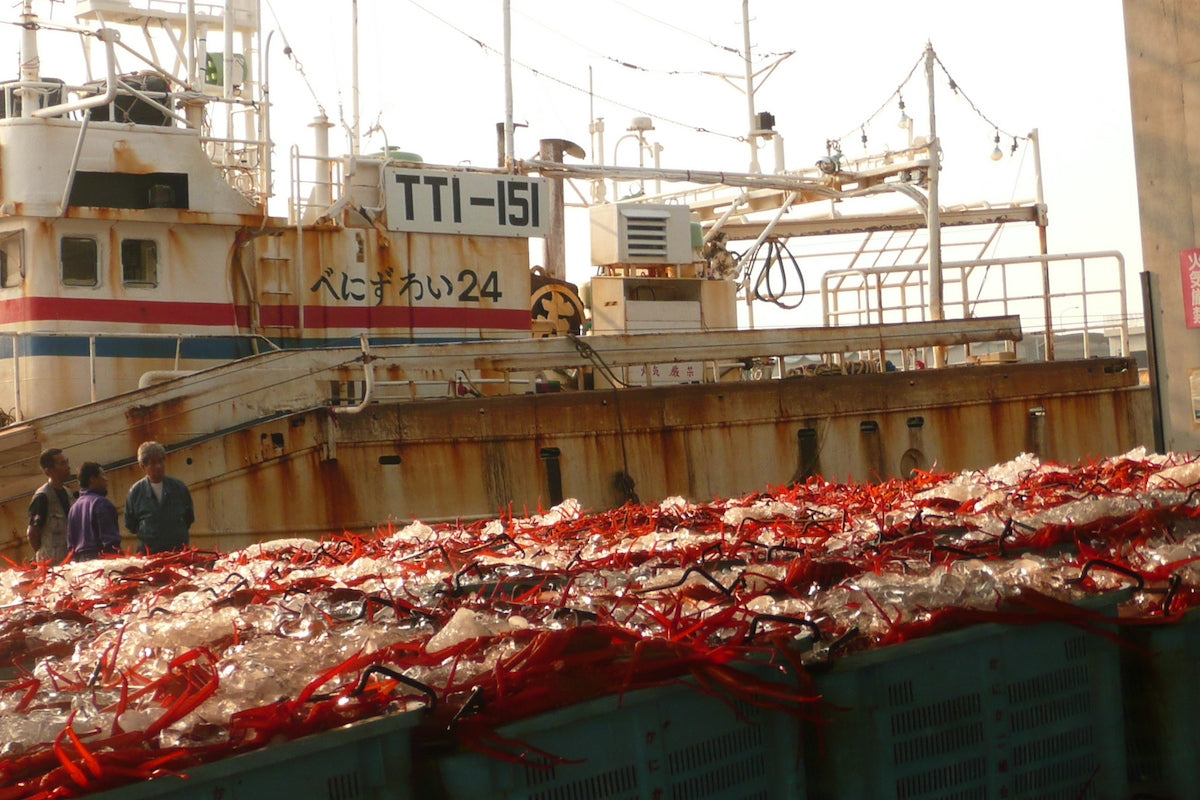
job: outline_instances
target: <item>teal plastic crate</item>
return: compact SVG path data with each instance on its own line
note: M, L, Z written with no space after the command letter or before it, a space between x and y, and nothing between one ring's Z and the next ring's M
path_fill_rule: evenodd
M1150 627L1129 627L1124 635L1133 647L1122 652L1123 679L1126 702L1126 733L1129 782L1134 792L1144 796L1200 799L1200 612L1198 608L1176 623Z
M788 715L715 697L685 684L629 692L622 698L610 696L518 722L500 729L499 734L573 761L546 768L519 765L471 752L442 756L436 767L445 799L460 800L805 800L805 785L797 721Z
M825 800L961 800L965 798L1019 798L1025 800L1126 798L1119 658L1115 642L1060 622L1022 626L982 625L846 657L829 672L816 677L817 689L833 707L826 723L805 734L809 797Z
M174 800L267 800L274 797L289 800L414 800L411 778L411 729L419 721L418 713L404 713L360 722L183 771L186 777L167 776L88 796L90 800L151 800L159 798Z

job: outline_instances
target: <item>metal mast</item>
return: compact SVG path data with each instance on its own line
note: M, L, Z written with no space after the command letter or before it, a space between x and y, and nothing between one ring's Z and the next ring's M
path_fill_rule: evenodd
M934 74L935 54L931 43L927 43L925 50L925 72L927 80L929 111L929 182L927 215L930 300L930 320L944 320L942 261L941 257L939 195L938 189L940 166L940 143L937 137ZM935 348L935 366L944 366L945 353L944 348Z
M760 174L761 170L758 159L756 134L758 129L754 99L753 72L749 20L749 0L743 0L742 6L743 16L743 32L746 94L748 109L748 142L750 150L750 159L749 172Z
M504 60L505 104L504 139L504 151L505 167L510 169L514 162L513 121L513 100L511 46L511 0L503 0L503 38Z

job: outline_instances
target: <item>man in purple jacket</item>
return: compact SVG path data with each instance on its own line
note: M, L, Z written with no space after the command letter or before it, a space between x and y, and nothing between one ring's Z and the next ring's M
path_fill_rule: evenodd
M107 497L107 478L101 466L95 462L84 462L79 471L80 496L72 506L68 516L68 544L74 561L84 561L94 559L105 553L122 553L117 508Z

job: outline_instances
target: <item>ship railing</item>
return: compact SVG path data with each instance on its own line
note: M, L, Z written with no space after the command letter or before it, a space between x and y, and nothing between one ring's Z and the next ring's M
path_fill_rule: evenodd
M125 0L87 0L78 4L76 14L89 18L98 12L127 17L136 9L143 18L186 21L190 9L195 18L204 21L222 21L230 4L237 24L242 27L248 26L254 20L255 10L253 0L233 0L232 4L221 2L195 2L195 0L140 0L136 4Z
M248 140L222 139L213 137L202 137L202 141L212 163L222 175L226 182L256 206L262 207L269 199L269 182L262 179L268 165L264 162L267 143Z
M97 344L99 340L131 339L174 342L173 360L170 372L182 374L183 348L185 342L207 340L244 341L254 353L282 350L267 337L255 334L202 334L108 333L40 332L0 332L0 348L7 350L10 354L13 378L13 420L18 421L24 420L21 395L21 339L26 338L37 338L86 339L88 344L88 374L91 402L99 400L97 389Z
M204 102L224 105L227 113L209 113L199 138L212 164L221 171L227 182L257 206L266 203L269 182L264 177L269 168L269 142L260 138L212 135L214 121L224 118L229 131L235 130L239 119L257 113L253 104L238 98L224 98L205 94ZM116 95L110 103L86 110L63 110L62 117L78 119L90 112L90 122L130 123L157 127L191 127L189 119L174 109L181 103L196 100L195 93L168 90L166 81L157 71L121 75L118 80ZM22 118L24 104L32 99L38 110L64 105L69 97L81 101L104 93L103 81L73 86L52 78L36 81L0 81L0 116L6 119ZM155 88L147 88L153 78Z
M363 360L338 364L329 387L330 406L358 406L383 399L395 400L570 390L679 386L690 383L758 381L780 376L778 366L799 356L824 358L880 345L887 351L1021 340L1020 320L1012 315L898 325L867 325L824 328L741 330L711 330L699 337L693 332L653 332L583 336L558 336L520 340L483 341L469 344L383 345L369 348L370 377L355 374ZM675 368L692 368L690 376L669 374ZM389 376L376 382L374 375ZM847 368L847 372L872 371Z
M115 97L110 102L88 109L54 107L66 104L68 96L80 101L104 94L105 82L100 81L76 85L53 79L34 81L13 80L0 83L4 98L4 114L6 118L22 117L25 97L33 97L37 110L52 109L48 114L79 118L86 111L90 111L92 122L110 121L158 126L169 126L176 122L186 127L188 119L171 108L176 94L169 90L166 79L156 71L123 74L118 77Z
M343 192L344 158L301 154L297 145L290 150L288 217L291 225L311 224L335 211L335 206L342 198Z
M1124 256L1117 250L995 258L943 263L943 318L969 319L983 315L1018 315L1029 342L1018 354L1015 343L1006 343L1002 351L963 347L958 360L1014 360L1053 361L1061 357L1131 356L1131 338L1143 333L1140 319L1131 323ZM822 312L826 326L924 322L930 319L930 295L927 266L919 265L859 268L827 272L821 282ZM912 367L920 354L905 353L904 365Z
M21 117L25 98L32 98L38 109L60 104L67 89L63 81L54 79L44 79L37 81L21 81L17 80L0 83L0 90L3 94L3 118Z

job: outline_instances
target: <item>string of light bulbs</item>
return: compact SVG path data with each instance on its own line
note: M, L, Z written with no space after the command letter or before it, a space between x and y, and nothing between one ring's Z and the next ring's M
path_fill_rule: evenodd
M865 128L873 122L883 111L889 107L893 99L900 97L902 105L902 90L911 80L916 71L923 61L923 54L914 64L906 76L897 87L872 114L840 137L829 141L840 143L857 133L862 131L865 138ZM903 104L901 108L903 113Z
M979 117L995 130L997 150L1001 134L1013 139L1012 150L1015 154L1019 141L1029 139L1025 136L1019 136L1006 131L999 126L982 111L961 88L939 57L935 51L934 61L946 77L952 92L961 97Z
M900 128L912 122L906 113L902 90L911 82L916 71L925 58L923 53L899 85L872 114L838 138L827 140L827 148L832 151L835 147L840 150L844 142L853 136L858 135L865 150L868 143L867 127L871 125L880 114L896 100L900 111ZM1028 137L1011 133L998 125L986 114L979 107L966 93L953 77L938 55L934 53L934 61L946 78L952 92L963 99L975 114L994 130L994 147L991 157L995 161L1004 157L1000 147L1001 136L1012 139L1011 153L1015 154L1021 142L1028 141Z

